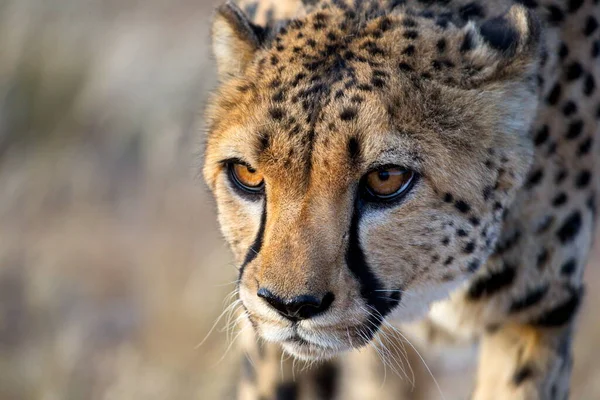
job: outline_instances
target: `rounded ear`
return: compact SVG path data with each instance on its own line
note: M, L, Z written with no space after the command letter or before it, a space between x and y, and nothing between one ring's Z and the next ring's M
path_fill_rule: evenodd
M520 4L516 4L511 7L506 14L486 21L479 26L469 23L465 28L465 40L463 47L467 49L478 49L475 51L467 52L467 56L473 64L491 66L487 72L475 77L474 81L492 81L498 79L511 79L511 77L522 77L528 74L536 63L539 55L541 25L535 13Z
M253 25L245 14L233 2L230 1L218 8L212 24L212 44L213 50L216 60L219 78L222 81L242 74L254 57L255 53L260 45L260 40Z

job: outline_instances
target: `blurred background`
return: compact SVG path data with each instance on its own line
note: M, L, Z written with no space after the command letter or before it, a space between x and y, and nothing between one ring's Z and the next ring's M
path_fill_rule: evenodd
M234 289L235 267L218 233L214 204L198 175L203 137L201 114L215 79L208 38L209 22L215 1L205 0L1 0L0 13L0 400L157 399L231 399L238 368L235 347L228 352L223 323L198 347L227 303L225 298ZM588 269L588 294L577 334L573 399L600 399L600 326L597 308L600 297L600 253L595 253ZM465 398L471 384L472 358L457 366L431 361L433 371L448 399Z

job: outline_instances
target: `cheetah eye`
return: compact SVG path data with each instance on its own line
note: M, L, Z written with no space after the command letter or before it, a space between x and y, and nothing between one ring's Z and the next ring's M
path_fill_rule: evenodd
M414 172L399 166L385 166L369 172L363 179L363 183L367 199L368 201L388 202L396 200L408 192L411 188L414 182L416 174Z
M236 188L242 190L244 193L253 195L262 194L264 190L264 178L262 174L250 166L246 164L238 162L230 162L228 164L229 178Z

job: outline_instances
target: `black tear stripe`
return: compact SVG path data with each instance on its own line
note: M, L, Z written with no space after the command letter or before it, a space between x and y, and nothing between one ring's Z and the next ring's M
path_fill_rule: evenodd
M244 261L240 268L238 279L238 283L241 282L244 270L247 265L254 260L260 251L262 246L267 214L266 208L267 202L266 196L265 195L264 200L264 205L259 228L257 235L254 242L249 248Z
M367 262L362 248L360 243L359 232L361 202L356 201L351 222L349 236L349 243L346 255L346 264L350 270L359 282L362 298L364 299L371 314L368 321L369 325L366 334L368 339L372 338L383 321L386 315L390 313L399 303L401 299L401 295L399 291L392 292L389 297L383 291L385 287L373 272Z

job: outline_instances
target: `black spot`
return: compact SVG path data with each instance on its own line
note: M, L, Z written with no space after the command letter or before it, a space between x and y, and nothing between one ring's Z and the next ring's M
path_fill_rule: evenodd
M548 125L543 125L537 132L534 139L534 145L539 146L546 142L549 137L549 129Z
M469 20L475 18L484 18L484 11L481 5L475 2L471 2L461 7L458 11L461 18L465 20Z
M563 114L567 117L568 117L576 113L577 111L577 104L570 100L568 101L567 101L563 107Z
M541 169L537 169L539 170L532 171L529 175L527 179L526 186L527 189L531 189L536 186L540 183L543 177L543 172Z
M444 196L444 202L448 203L452 203L454 200L453 196L451 195L453 194L447 193Z
M419 35L418 31L414 30L408 30L403 33L404 38L412 40L416 39Z
M472 32L470 32L470 31L466 33L461 45L460 50L460 52L464 53L473 50L475 47L475 43Z
M537 259L536 264L538 269L543 269L549 258L549 254L547 249L543 248L540 252L537 257Z
M546 312L532 322L533 325L549 328L562 326L571 321L574 317L579 307L583 293L583 289L577 289L569 287L570 297L563 303Z
M405 72L409 72L413 71L413 68L408 64L404 62L400 62L398 66L400 70Z
M371 84L375 87L380 88L382 88L386 86L385 80L382 79L377 77L373 77L371 80Z
M525 294L524 296L513 301L509 307L509 313L515 313L520 312L537 304L545 297L549 290L549 286L546 284L532 290Z
M563 245L572 242L579 232L581 227L582 221L581 213L579 211L575 211L570 214L560 227L556 234Z
M591 175L590 171L586 170L582 170L577 176L575 182L577 188L582 189L586 188L589 184L591 180Z
M275 400L298 400L298 388L295 382L287 382L278 384L276 389Z
M413 56L415 52L415 46L413 45L409 45L403 50L402 54L405 55L409 56Z
M483 190L483 197L485 201L489 200L491 198L493 191L493 187L489 186L485 186Z
M591 212L594 217L596 214L596 204L595 195L593 192L588 198L586 202L587 209L588 208Z
M344 121L350 121L356 118L357 114L357 110L353 108L345 108L340 114L340 118Z
M466 254L472 254L476 247L475 242L471 241L472 242L466 243L468 244L464 247L463 252Z
M583 73L583 68L579 62L575 61L573 61L566 67L565 74L567 81L572 81L577 79L581 77Z
M283 119L285 115L285 113L283 109L277 107L269 110L269 113L272 119L279 121Z
M461 200L457 200L459 201L456 201L455 206L460 212L464 213L468 213L470 210L471 209L469 205L465 202Z
M510 264L505 264L503 269L499 271L492 271L487 275L476 278L469 288L467 295L470 300L475 300L490 296L506 287L511 285L514 280L516 272L516 268Z
M435 24L439 27L443 29L445 29L448 27L449 21L447 18L441 17L436 19Z
M591 57L593 58L597 58L600 54L600 40L597 40L593 42L591 52Z
M548 17L548 22L553 25L557 25L563 22L565 17L563 12L558 6L552 5L550 5L546 7L546 8L549 14Z
M559 48L559 56L560 60L563 60L568 56L569 52L568 46L564 43L561 43L560 47Z
M410 18L406 18L402 21L402 25L405 27L414 27L418 26L417 22L414 19Z
M363 102L364 102L365 98L359 95L353 95L350 100L352 103L359 104Z
M361 151L360 146L358 141L355 137L351 137L348 142L348 151L349 157L353 162L357 162L359 160Z
M596 85L595 82L594 78L592 74L587 74L585 79L584 82L584 89L583 91L586 96L590 96L594 93Z
M502 241L497 244L496 253L500 254L504 253L508 251L516 246L520 239L522 234L520 230L516 230L510 235L504 237Z
M512 383L516 386L518 386L528 379L532 378L533 374L533 370L531 366L527 365L524 366L520 367L519 367L515 373L512 378Z
M261 132L259 135L259 149L258 149L261 153L268 149L268 148L270 144L270 136L269 134L265 132Z
M481 264L479 260L477 259L475 259L470 262L469 263L467 267L469 272L473 273L477 271L480 268Z
M572 140L575 139L580 136L583 130L584 124L585 123L581 120L578 120L574 121L569 124L567 132L565 136L568 140Z
M573 13L577 11L582 5L584 2L584 0L568 0L567 5L567 10L569 13Z
M553 87L550 92L546 99L546 102L550 105L556 105L560 99L561 94L562 90L560 83L557 82Z
M577 263L575 259L568 259L561 267L561 275L565 276L569 276L573 274L575 271L577 267Z
M463 229L459 229L457 230L457 234L459 237L463 237L468 236L468 233Z
M516 2L521 4L528 8L537 8L538 6L538 4L536 0L516 0Z
M480 32L482 36L491 47L501 51L506 51L515 47L519 39L518 33L505 18L500 17L496 17L485 22L480 28Z
M578 156L583 156L589 153L591 149L593 143L593 139L591 137L587 137L580 145L578 151Z
M451 265L454 260L454 258L450 256L451 257L449 257L444 261L444 265L447 266Z
M566 178L568 175L567 171L563 169L557 173L557 174L555 178L555 183L558 184L562 183Z
M559 207L563 205L567 202L568 198L566 194L565 193L561 193L555 197L552 201L552 205L555 207Z
M437 70L444 68L453 68L455 65L451 61L444 59L440 60L434 60L432 63L433 68Z
M438 52L443 53L446 49L447 44L445 39L443 38L442 38L437 41L436 45Z
M590 36L595 32L598 27L598 21L591 15L587 17L584 28L583 32L585 36Z
M389 30L393 27L393 22L390 18L386 17L384 18L382 18L379 24L379 29L385 32Z
M286 92L282 89L275 93L272 97L273 102L280 103L284 101L285 99Z
M368 51L370 55L375 56L379 56L377 55L384 56L385 54L385 53L381 48L374 46L372 47L370 47L366 50Z

